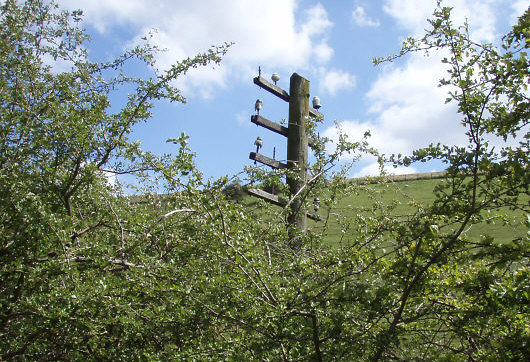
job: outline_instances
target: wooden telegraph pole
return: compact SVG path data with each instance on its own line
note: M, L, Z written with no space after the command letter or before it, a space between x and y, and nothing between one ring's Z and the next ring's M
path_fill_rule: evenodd
M306 126L309 120L309 91L310 85L308 80L295 73L290 77L289 119L288 128L287 156L288 166L293 172L287 179L291 197L294 197L289 207L288 222L292 229L292 234L299 232L305 232L306 228L306 214L302 207L302 200L300 197L299 192L305 184L307 179L308 157L308 140L306 130ZM294 235L290 235L291 240Z
M323 115L309 106L310 88L310 82L294 72L290 79L290 92L288 93L274 84L270 83L260 75L254 78L254 83L283 100L289 102L289 115L288 128L269 120L258 114L251 117L252 122L269 130L287 137L287 164L271 159L256 152L251 152L249 158L273 168L289 168L290 172L287 181L290 193L289 201L282 200L277 196L258 189L249 189L248 192L252 195L263 199L271 203L284 207L288 206L287 220L289 227L289 238L292 245L299 234L305 232L307 221L307 214L303 207L301 191L307 182L308 160L308 138L306 129L311 116L322 119ZM320 218L310 215L311 218L319 219Z

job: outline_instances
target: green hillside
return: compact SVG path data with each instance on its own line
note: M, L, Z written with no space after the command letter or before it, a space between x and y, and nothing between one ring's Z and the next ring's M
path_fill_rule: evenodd
M365 209L370 207L376 201L388 206L393 205L392 215L405 219L419 207L431 205L435 198L434 191L435 186L444 180L438 179L435 180L416 180L390 183L368 187L373 189L373 194L363 193L342 199L336 209L341 218L348 218L360 212L366 213ZM511 240L516 237L525 235L528 230L524 223L525 217L522 212L506 209L502 209L485 216L489 220L473 226L465 232L469 238L477 239L484 235L489 235L498 240ZM337 219L333 218L334 222L330 223L329 240L337 239L341 232ZM499 216L505 213L509 218Z
M420 207L429 207L435 199L434 188L445 180L441 178L433 179L411 179L407 180L403 177L396 177L397 181L389 180L383 183L366 184L353 187L350 193L341 198L330 208L322 207L319 211L319 215L325 219L318 222L309 220L309 230L324 233L324 240L332 244L347 243L349 235L354 232L355 221L358 215L370 217L378 205L390 215L395 218L406 220ZM478 240L483 236L488 235L499 241L506 241L525 236L528 231L526 215L521 211L504 208L486 213L483 221L465 230L465 235L470 238ZM280 207L270 205L249 196L244 201L249 207L263 209L273 217L277 217L281 211Z

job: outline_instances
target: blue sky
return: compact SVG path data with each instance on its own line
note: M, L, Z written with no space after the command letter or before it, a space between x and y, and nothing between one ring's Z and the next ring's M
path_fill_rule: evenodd
M320 125L319 132L333 139L337 133L334 124L336 120L352 140L358 140L366 130L372 131L372 144L386 154L409 153L414 149L438 141L452 144L465 143L454 104L444 105L445 90L437 87L437 82L444 72L438 53L428 57L413 55L394 63L376 67L372 66L372 58L397 52L403 39L411 35L419 36L426 27L426 20L435 8L436 0L333 0L327 1L297 0L198 0L194 1L184 0L59 0L60 6L85 10L85 28L94 39L89 46L90 56L96 60L107 60L120 54L152 29L158 29L153 42L168 50L157 59L162 67L225 42L234 43L218 68L206 67L192 72L176 83L188 100L187 104L158 103L152 121L136 128L133 136L141 141L144 148L159 153L172 151L172 145L165 142L167 138L177 136L184 132L190 136L190 146L196 154L197 164L207 177L234 175L253 163L247 157L257 136L264 138L262 153L271 157L274 146L279 160L286 158L286 139L250 123L256 98L264 99L264 107L261 114L271 120L279 121L288 117L288 104L270 95L253 84L259 65L268 79L274 71L280 74L279 86L288 91L290 75L295 71L311 81L311 97L318 95L323 105L324 123ZM480 41L494 41L500 38L530 4L530 0L450 0L443 2L454 7L455 20L460 23L467 19L473 36ZM365 157L351 170L351 177L377 173L375 160ZM393 170L396 174L440 170L442 165L431 164Z

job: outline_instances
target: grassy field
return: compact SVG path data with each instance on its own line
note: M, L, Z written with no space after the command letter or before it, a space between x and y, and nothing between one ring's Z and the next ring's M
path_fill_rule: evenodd
M383 205L395 204L395 208L392 210L393 216L404 217L415 211L418 205L431 205L435 198L433 191L437 183L444 182L440 179L434 179L432 180L413 180L368 186L367 189L373 189L373 195L368 192L348 197L340 201L337 207L337 213L342 218L347 218L359 212L364 208L370 207L374 202L379 202ZM524 223L526 216L521 212L504 209L493 212L487 215L493 219L488 223L484 222L472 226L466 231L466 235L471 238L477 239L484 235L489 235L500 241L506 241L518 237L524 237L528 231L528 227ZM331 222L329 230L329 240L335 239L340 235L341 231L337 222ZM514 220L513 225L507 225L501 220L495 220L494 215L500 212L507 214L510 219Z
M340 200L332 209L328 222L325 239L332 244L338 243L344 234L342 230L348 227L348 220L352 220L356 214L367 215L371 214L369 210L374 203L379 203L385 207L393 205L391 213L394 217L405 218L416 210L419 205L430 205L435 198L433 190L438 183L443 182L442 179L426 179L424 180L410 180L398 182L390 182L382 184L364 185L361 190ZM501 209L515 222L510 225L506 225L500 220L493 220L489 223L484 222L472 226L466 232L467 237L478 239L483 235L489 235L500 241L507 241L519 237L523 237L528 233L528 228L524 222L527 216L521 212ZM309 221L309 228L316 230L322 229L323 222ZM268 211L277 216L281 209L275 206L265 205ZM246 198L246 204L256 207L257 203L254 198ZM320 214L325 215L327 210L321 209ZM490 213L489 217L493 217L498 211Z

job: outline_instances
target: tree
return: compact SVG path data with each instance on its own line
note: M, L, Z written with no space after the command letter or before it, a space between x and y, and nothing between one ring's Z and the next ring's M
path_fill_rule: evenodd
M396 216L397 203L386 205L377 202L377 187L349 184L339 175L331 180L320 180L306 189L305 200L313 193L326 195L330 207L345 193L373 193L374 205L357 208L357 215L344 221L345 242L339 247L323 243L323 235L309 233L297 249L288 248L282 227L260 219L265 228L254 225L233 229L233 221L223 224L221 236L234 255L224 260L224 275L210 271L212 285L223 285L211 295L225 294L211 308L229 344L221 349L233 359L313 360L524 360L529 351L528 309L529 234L514 232L512 239L501 240L485 233L477 238L465 233L468 229L495 222L510 228L520 225L528 227L529 202L528 141L528 60L527 56L528 10L503 41L502 48L472 41L466 27L456 28L451 21L451 9L439 4L430 23L432 27L422 39L408 39L399 55L380 60L390 61L411 52L446 51L449 76L440 83L449 89L449 101L456 102L468 140L467 146L432 145L405 157L397 156L385 160L401 165L437 159L447 164L447 177L436 187L434 202L411 201L414 211ZM338 149L364 149L364 145L342 142ZM225 209L225 220L233 220ZM514 218L508 210L518 211Z
M505 38L502 49L472 41L466 29L452 25L449 10L440 3L431 21L432 27L422 39L409 39L398 56L417 51L446 49L449 76L441 85L450 87L450 100L457 103L469 140L468 146L433 145L405 157L380 158L400 165L438 158L448 164L448 176L438 185L433 203L412 201L413 212L396 213L398 202L386 204L378 200L388 186L352 183L343 172L329 173L342 152L372 152L365 140L350 142L343 136L335 154L327 155L318 146L310 183L300 193L307 207L314 196L321 197L324 220L291 246L283 210L255 208L232 200L224 191L230 180L205 181L195 166L184 135L168 140L177 146L177 157L152 155L127 138L133 125L149 118L154 99L185 100L170 82L192 67L218 61L226 45L181 62L164 73L157 72L153 60L157 49L145 44L108 63L90 63L82 49L86 36L76 25L82 14L60 12L55 5L33 0L22 3L7 0L2 7L0 39L2 63L1 94L0 214L2 222L0 236L0 359L5 360L360 360L523 360L528 353L529 235L516 235L510 240L497 240L492 236L471 237L464 231L483 222L501 222L509 226L528 222L528 57L528 10ZM352 206L354 216L342 217L336 209L343 194L369 194L373 204ZM138 196L125 196L106 179L108 173L134 175ZM109 111L109 98L113 89L132 84L136 90L118 113ZM135 79L123 75L131 58L137 58L153 69L153 79ZM263 174L254 170L248 177L265 178L269 184L278 184L284 173ZM48 64L56 60L66 61L72 69L58 74ZM343 226L339 241L327 235L332 220ZM509 218L506 208L518 210L523 219ZM511 141L494 147L490 137Z
M399 347L399 337L405 334L410 342L428 346L423 356L438 356L442 353L453 358L476 360L522 360L529 350L528 340L529 332L523 321L528 319L528 289L525 281L528 277L529 235L514 235L512 240L499 241L486 234L476 241L465 235L464 230L484 222L502 222L508 227L522 222L528 226L529 202L528 142L529 106L527 88L529 77L529 65L526 53L530 10L526 11L512 31L503 38L502 51L490 44L479 44L470 38L467 26L456 28L450 20L451 9L439 4L430 23L432 27L422 39L408 39L399 56L412 52L446 50L449 56L442 61L448 65L449 77L440 81L440 85L450 88L448 102L456 101L468 139L468 147L434 145L417 151L409 159L396 159L399 164L436 159L448 164L448 180L436 189L436 201L424 211L416 215L417 228L407 230L408 235L399 234L409 251L398 260L404 268L400 273L401 283L399 300L388 327L378 336L385 342L377 348L374 359L392 355L393 346ZM519 210L522 217L518 220L508 220L506 209ZM425 331L414 333L418 320Z
M0 235L0 336L0 359L44 359L57 360L84 359L87 354L93 359L126 359L133 354L145 358L158 340L147 338L154 325L146 326L150 311L142 319L129 317L138 310L136 304L145 302L138 294L148 293L135 282L147 282L151 277L146 265L157 264L149 259L160 251L146 244L166 215L156 215L156 210L122 197L104 175L129 174L145 179L154 173L166 175L174 189L185 187L186 179L172 176L189 173L188 179L191 183L200 176L194 170L192 156L186 146L185 136L172 140L179 145L179 157L156 156L142 150L128 138L133 126L149 119L153 101L161 99L184 103L184 98L172 84L173 80L195 67L218 62L228 46L219 47L180 62L163 72L156 70L154 57L159 50L146 43L107 63L93 63L88 58L83 44L89 39L79 27L81 11L61 12L55 3L38 0L19 1L6 0L1 7L0 34L1 78L0 83L0 212L2 223ZM112 114L109 99L113 91L126 86L134 90L120 110ZM135 58L152 70L152 78L141 79L128 76L126 67ZM60 73L54 63L71 70ZM136 270L126 276L122 269ZM144 332L146 339L138 338Z

